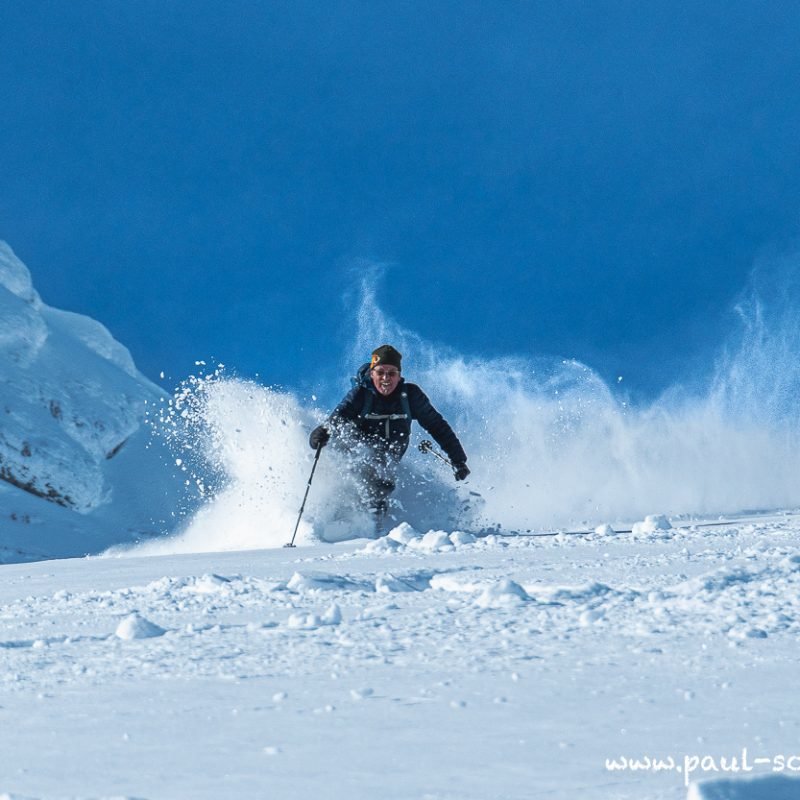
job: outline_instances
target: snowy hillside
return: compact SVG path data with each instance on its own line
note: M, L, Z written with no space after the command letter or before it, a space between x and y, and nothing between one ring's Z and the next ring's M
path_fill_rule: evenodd
M318 798L337 800L796 800L800 795L800 714L795 697L800 609L800 525L796 516L752 519L712 528L669 528L662 522L637 526L637 532L565 537L473 537L399 527L388 539L245 552L70 560L3 566L0 591L0 796L41 800L125 797L149 800L230 800Z
M80 315L52 308L43 303L33 285L30 273L6 243L0 242L0 408L2 412L0 443L0 561L92 553L113 542L130 540L157 529L157 520L175 506L176 497L164 498L169 489L163 458L146 450L150 438L142 425L147 404L159 403L164 393L137 372L130 354L100 323Z

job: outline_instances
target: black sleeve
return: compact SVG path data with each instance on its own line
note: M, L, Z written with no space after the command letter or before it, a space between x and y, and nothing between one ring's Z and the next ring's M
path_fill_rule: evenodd
M356 386L351 389L348 393L336 407L329 416L328 421L334 427L343 420L350 421L354 421L363 407L364 399L363 397L364 387Z
M434 439L445 452L454 464L460 464L466 462L467 456L459 440L449 424L433 406L423 391L416 384L407 384L406 386L411 414Z

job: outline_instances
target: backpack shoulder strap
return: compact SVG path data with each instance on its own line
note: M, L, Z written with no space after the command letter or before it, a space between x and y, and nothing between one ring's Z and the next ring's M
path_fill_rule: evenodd
M374 396L372 391L368 388L364 386L364 400L360 415L362 418L368 416L371 412L372 409Z
M407 419L410 423L412 419L410 404L408 397L407 391L404 389L401 393L401 403L403 411Z

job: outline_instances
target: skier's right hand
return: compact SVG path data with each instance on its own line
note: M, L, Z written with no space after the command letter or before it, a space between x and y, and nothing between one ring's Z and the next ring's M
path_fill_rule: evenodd
M312 449L316 450L326 445L330 439L330 433L324 425L320 425L312 431L309 438L309 442Z

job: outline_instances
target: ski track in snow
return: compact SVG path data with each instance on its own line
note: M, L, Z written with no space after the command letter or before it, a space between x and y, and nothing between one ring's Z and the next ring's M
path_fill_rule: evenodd
M55 798L128 796L149 798L295 797L366 798L686 798L683 774L606 771L605 758L695 754L736 755L744 745L760 755L797 752L800 714L787 704L797 667L796 639L800 628L800 521L790 520L710 529L660 530L649 540L633 534L538 539L430 532L423 537L404 525L384 539L286 550L144 558L103 558L4 567L0 599L0 789L15 797ZM56 748L48 764L40 758L46 748ZM78 774L71 764L91 765Z

